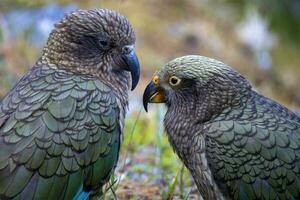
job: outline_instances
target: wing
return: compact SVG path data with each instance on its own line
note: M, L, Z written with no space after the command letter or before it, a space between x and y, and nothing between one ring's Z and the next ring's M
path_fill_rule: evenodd
M206 139L207 148L206 153L209 165L215 179L220 188L229 196L234 199L300 199L300 193L300 119L294 114L287 109L268 99L253 92L253 96L242 110L229 110L217 118L213 123L207 124L208 131Z
M106 179L114 167L118 156L120 131L119 124L119 110L114 96L110 89L100 81L89 78L80 77L73 74L46 66L32 68L28 74L24 76L4 99L0 106L0 178L0 199L10 198L21 199L71 199L85 182L84 187L91 189L100 187L102 179Z

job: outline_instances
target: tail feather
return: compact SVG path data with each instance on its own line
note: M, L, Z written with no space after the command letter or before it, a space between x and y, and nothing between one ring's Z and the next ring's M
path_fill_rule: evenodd
M82 185L80 189L81 190L79 190L73 199L74 200L88 200L91 192L90 191L88 192L84 191Z

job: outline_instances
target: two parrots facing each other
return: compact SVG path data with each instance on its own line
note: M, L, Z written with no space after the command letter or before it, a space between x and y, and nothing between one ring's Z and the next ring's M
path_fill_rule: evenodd
M4 98L0 104L0 199L80 199L101 193L101 187L106 182L116 166L128 100L127 90L136 88L139 78L139 64L134 50L135 34L128 20L116 12L104 9L77 10L68 15L56 25L50 35L41 57ZM300 199L300 119L293 113L279 104L255 92L247 80L237 72L221 62L201 56L186 56L171 61L155 75L152 81L146 88L143 99L146 110L148 102L165 103L168 108L164 121L166 131L170 142L176 152L190 171L202 196L206 199Z

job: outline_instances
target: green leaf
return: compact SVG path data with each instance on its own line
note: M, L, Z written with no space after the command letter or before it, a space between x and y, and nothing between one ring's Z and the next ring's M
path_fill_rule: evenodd
M181 168L177 173L176 175L171 182L171 183L168 188L167 197L167 199L173 199L174 193L176 186L178 183L179 176L181 171Z

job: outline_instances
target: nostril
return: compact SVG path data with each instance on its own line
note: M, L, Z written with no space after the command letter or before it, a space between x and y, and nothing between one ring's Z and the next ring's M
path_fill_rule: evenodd
M124 46L122 49L122 51L124 54L128 54L132 51L132 47L128 46Z

